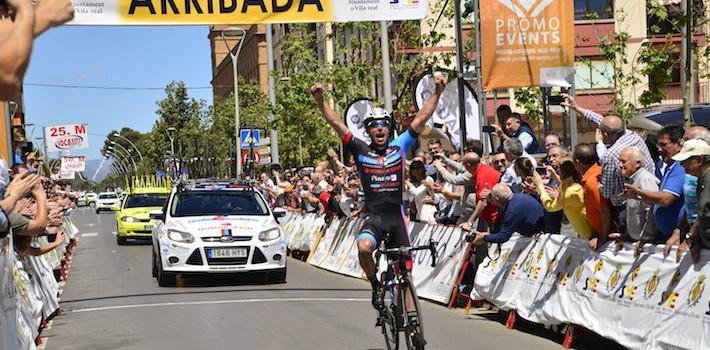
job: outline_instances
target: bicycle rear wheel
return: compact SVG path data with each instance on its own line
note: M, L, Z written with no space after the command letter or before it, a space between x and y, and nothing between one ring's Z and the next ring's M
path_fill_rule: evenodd
M386 342L387 350L398 350L399 346L399 332L397 324L397 320L395 314L397 308L396 304L396 300L392 300L392 296L387 287L383 287L384 293L391 300L386 300L383 295L381 299L386 301L383 307L380 311L380 321L384 337ZM383 273L381 281L386 281L384 273Z
M402 308L402 313L404 316L404 324L405 340L408 350L421 350L425 349L426 342L424 336L422 315L418 297L412 283L411 279L407 276L406 283L400 285L397 298L400 305L406 305L406 296L408 291L412 293L415 309L417 313L418 323L413 325L409 323L409 319L406 316L407 313L406 308Z

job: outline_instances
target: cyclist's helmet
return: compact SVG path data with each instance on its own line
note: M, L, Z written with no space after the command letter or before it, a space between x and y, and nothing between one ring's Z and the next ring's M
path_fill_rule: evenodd
M385 123L387 127L391 130L393 125L393 122L389 112L381 108L373 108L372 110L367 112L364 119L364 123L365 129L369 129L369 128L377 126L381 123Z

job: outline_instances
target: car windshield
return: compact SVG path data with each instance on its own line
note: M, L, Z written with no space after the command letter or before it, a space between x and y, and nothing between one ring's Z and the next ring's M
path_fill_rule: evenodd
M171 216L177 217L216 215L268 215L269 213L266 203L256 193L249 191L196 191L192 192L183 192L176 195L171 205Z
M114 199L118 198L116 194L103 194L99 196L99 199Z
M128 196L126 200L124 208L149 207L162 207L167 199L167 194L150 193L148 194L133 194Z

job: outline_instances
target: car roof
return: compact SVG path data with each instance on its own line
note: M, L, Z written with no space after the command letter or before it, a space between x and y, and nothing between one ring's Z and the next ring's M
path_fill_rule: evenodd
M633 117L629 122L628 127L635 128L646 130L653 132L657 132L665 126L674 124L679 125L684 125L684 120L683 107L675 105L673 106L666 106L656 107L641 113ZM691 114L696 125L710 127L710 104L699 104L691 107Z

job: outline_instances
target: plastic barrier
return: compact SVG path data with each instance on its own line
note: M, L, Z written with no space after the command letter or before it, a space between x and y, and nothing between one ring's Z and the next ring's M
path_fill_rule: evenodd
M35 349L37 345L41 343L41 331L47 327L47 322L60 313L58 276L65 280L70 269L71 253L73 249L78 231L69 218L65 217L62 228L65 234L65 242L54 250L44 255L37 257L21 257L16 254L13 245L12 235L0 240L0 350ZM46 237L38 237L33 239L33 243L41 246L49 243Z
M599 252L590 252L584 240L557 235L543 235L535 239L514 235L511 240L502 245L500 257L496 260L486 258L477 271L472 298L488 300L503 310L513 310L525 319L546 325L567 324L582 326L604 337L612 339L627 347L635 349L710 349L710 288L706 288L706 280L710 275L710 251L703 251L700 263L694 265L689 254L684 255L680 263L676 263L675 252L664 258L661 246L647 245L639 257L635 257L630 243L618 251L614 244L608 244Z
M365 219L341 219L335 218L327 225L319 218L311 214L302 216L290 214L281 221L290 246L309 247L311 254L307 262L313 265L327 270L362 279L365 275L359 265L357 246L355 240ZM417 252L414 256L413 279L420 297L443 303L448 303L460 272L466 251L464 237L460 230L454 228L436 225L428 225L413 222L409 224L410 237L414 245L427 245L430 239L437 242L437 267L431 268L431 255L425 251ZM383 268L387 265L383 263L379 265Z

